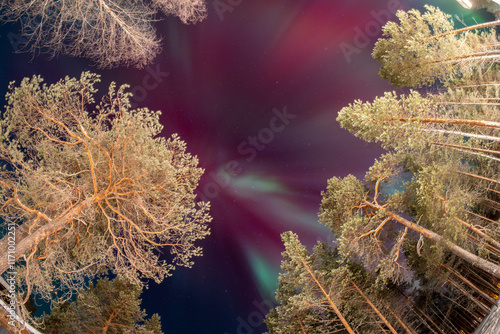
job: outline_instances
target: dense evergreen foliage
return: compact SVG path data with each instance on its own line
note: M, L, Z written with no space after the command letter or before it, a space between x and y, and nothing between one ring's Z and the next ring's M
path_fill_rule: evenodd
M456 30L450 16L431 6L427 6L425 14L415 10L397 12L398 22L388 22L383 29L384 36L375 45L373 57L381 63L380 75L395 85L419 88L400 95L390 91L370 102L356 101L341 110L337 119L344 128L366 141L380 143L388 152L375 162L362 181L353 176L330 179L322 200L319 217L331 230L336 239L335 249L325 252L326 245L317 245L310 255L291 232L282 235L285 246L277 298L280 305L271 311L266 319L270 333L331 333L335 332L380 333L472 333L497 302L500 284L500 116L499 109L500 93L499 40L493 28L497 21ZM296 254L302 254L303 261L294 261ZM347 321L343 329L339 329L342 317Z
M50 315L45 317L42 329L48 333L112 333L157 334L162 334L160 318L157 314L146 320L146 312L140 308L141 301L139 298L143 288L122 278L116 278L111 281L104 279L98 280L95 285L91 284L88 289L80 292L76 300L59 305L53 309Z

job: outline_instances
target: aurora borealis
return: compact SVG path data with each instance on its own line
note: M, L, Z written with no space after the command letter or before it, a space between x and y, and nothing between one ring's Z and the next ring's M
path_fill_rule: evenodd
M200 199L212 202L212 234L202 242L204 256L196 259L193 269L179 269L160 285L152 283L143 295L143 305L149 314L160 313L164 332L189 334L260 333L266 329L260 316L274 294L283 248L279 235L293 229L309 247L317 240L333 241L327 229L318 223L317 215L322 191L330 177L351 174L361 177L382 151L377 145L362 142L340 127L335 120L337 111L355 99L368 100L394 88L377 76L379 65L370 55L373 45L380 35L381 21L385 16L395 20L394 9L422 8L424 4L435 5L468 24L488 20L488 14L465 10L452 0L431 1L415 0L331 1L323 0L207 0L208 18L195 26L187 26L171 16L157 23L157 31L163 38L163 52L148 68L141 70L120 68L102 71L93 68L87 60L62 57L50 60L43 56L13 54L14 26L2 26L1 38L3 59L0 78L1 94L5 93L8 82L39 73L50 83L66 75L77 76L84 70L92 70L103 75L102 88L112 81L129 84L135 94L134 105L163 111L164 136L176 133L187 143L188 151L199 158L200 164L205 170L198 192Z

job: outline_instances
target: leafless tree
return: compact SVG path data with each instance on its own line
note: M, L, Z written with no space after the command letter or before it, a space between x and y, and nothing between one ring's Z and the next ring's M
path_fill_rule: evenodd
M155 3L165 14L177 16L186 24L191 23L196 23L202 20L206 17L206 8L204 0L154 0Z
M151 62L160 50L160 43L153 26L155 14L159 8L169 15L177 15L184 23L194 23L203 19L207 15L203 0L155 0L151 3L143 0L75 0L69 1L47 0L1 0L0 15L4 21L20 21L22 35L27 42L21 45L20 51L27 51L35 54L40 52L47 53L51 56L64 55L90 58L99 68L109 68L117 66L133 66L141 68Z

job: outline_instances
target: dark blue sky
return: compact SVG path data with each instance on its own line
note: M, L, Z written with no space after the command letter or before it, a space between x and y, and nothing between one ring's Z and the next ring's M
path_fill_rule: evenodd
M194 268L178 270L160 285L152 283L143 295L144 306L149 314L160 313L165 333L191 334L260 333L266 330L261 318L272 304L283 248L279 235L286 230L294 230L305 244L312 245L317 240L332 242L332 237L317 221L321 193L330 177L351 174L361 176L382 152L376 145L364 143L339 127L335 120L337 111L355 99L370 100L393 87L377 76L379 65L370 55L373 44L380 35L382 22L395 19L394 9L421 8L426 3L438 6L444 11L455 13L468 24L488 18L462 9L455 1L391 0L356 1L282 0L208 0L209 17L195 26L186 26L173 17L157 23L157 31L163 38L163 51L148 68L141 70L121 68L103 71L92 68L87 60L63 57L48 61L44 56L17 55L12 52L17 32L11 24L1 27L0 93L4 95L8 82L38 73L51 83L66 75L77 76L84 70L92 70L103 75L102 89L112 81L131 84L135 105L163 111L164 136L177 132L187 143L188 151L197 156L205 172L198 191L200 198L212 202L212 235L200 243L204 248L204 256L196 259Z

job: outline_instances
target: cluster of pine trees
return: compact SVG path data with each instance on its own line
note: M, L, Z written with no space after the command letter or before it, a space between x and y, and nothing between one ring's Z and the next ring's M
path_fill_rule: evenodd
M350 175L343 178L333 177L324 192L319 215L320 221L328 226L335 237L335 246L319 243L310 253L295 234L289 231L281 235L285 248L276 296L279 305L265 317L270 334L287 333L472 333L495 305L500 291L500 67L500 43L494 27L497 21L456 30L450 16L429 5L424 13L414 10L396 13L400 23L390 22L383 27L383 37L377 41L372 55L381 65L380 75L396 86L410 88L405 95L389 92L371 102L356 101L341 110L337 119L344 128L366 141L379 143L389 152L378 158L362 180Z

